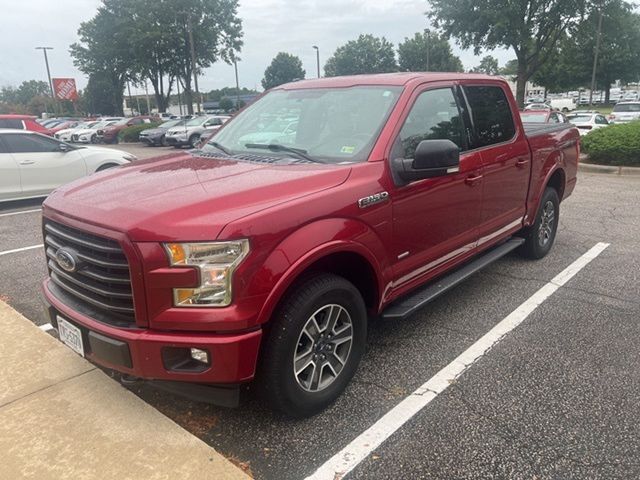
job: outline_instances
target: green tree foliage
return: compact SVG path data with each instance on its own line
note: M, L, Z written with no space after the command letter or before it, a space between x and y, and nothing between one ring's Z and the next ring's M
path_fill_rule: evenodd
M632 11L632 5L622 1L611 1L602 9L603 19L597 73L597 87L606 90L606 101L608 101L610 87L617 79L624 83L637 80L640 73L640 15ZM590 86L599 17L600 11L594 11L579 24L565 35L550 58L549 62L540 69L533 78L535 82L552 91L560 91Z
M130 80L135 82L148 79L152 86L156 102L160 111L165 111L176 79L180 80L188 110L193 113L191 46L189 32L191 28L196 61L196 71L199 75L216 61L221 60L230 63L242 45L242 26L237 14L238 0L104 0L94 18L82 24L78 32L81 41L72 45L70 49L75 65L86 74L99 74L108 78L114 91L120 92L116 100L121 105L125 81Z
M503 67L499 69L499 74L505 76L514 76L517 74L518 64L518 60L516 59L512 59L508 61L507 61Z
M227 97L224 97L220 99L219 104L219 108L225 111L226 112L228 112L234 108L234 102L231 98Z
M19 113L36 115L40 115L44 112L50 112L54 111L53 102L51 96L49 84L47 82L35 80L23 81L19 87L3 87L0 91L0 113Z
M482 58L478 66L474 68L474 72L487 74L488 75L496 75L500 72L498 60L494 56L488 55Z
M303 79L306 73L302 66L301 60L296 56L284 52L280 52L274 58L271 63L264 72L264 77L261 83L264 89L269 89L288 82L298 79Z
M447 39L434 32L426 30L422 33L416 33L412 39L405 38L404 42L400 43L398 47L398 60L400 71L429 71L452 72L463 72L463 65L459 57L455 56Z
M111 115L118 115L122 114L122 90L118 90L119 87L115 87L108 77L99 73L94 73L89 75L89 80L87 86L83 92L84 96L85 111L90 114Z
M393 44L388 41L383 37L379 38L369 34L361 34L358 39L350 41L338 48L325 64L324 70L326 76L334 76L373 73L380 73L393 72L398 70L395 58L395 54Z
M236 87L224 87L221 89L217 89L209 91L206 95L207 100L214 101L220 101L224 97L228 97L233 98L237 95L255 95L259 93L255 90L244 87L241 87L237 93Z
M499 47L512 48L518 60L516 98L520 106L524 104L526 82L546 63L556 47L558 41L566 30L577 25L590 4L589 0L550 0L542 2L530 0L515 2L508 0L431 0L431 9L428 14L434 21L437 27L442 28L446 34L456 38L464 48L473 47L477 55L483 49L493 49Z

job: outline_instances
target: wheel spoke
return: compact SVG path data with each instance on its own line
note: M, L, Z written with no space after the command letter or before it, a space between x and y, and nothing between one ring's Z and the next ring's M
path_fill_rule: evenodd
M352 328L350 324L346 325L340 330L331 337L330 342L335 346L341 345L341 344L351 340L352 338Z
M306 369L307 369L310 364L313 363L313 352L310 348L309 351L305 353L301 354L296 357L294 366L295 370L295 375L297 376Z
M343 310L342 307L335 305L331 305L330 311L328 315L328 319L326 331L330 334L333 333L337 322Z
M313 369L312 373L310 377L310 388L313 392L314 391L318 390L322 369L322 365L314 363L313 365Z

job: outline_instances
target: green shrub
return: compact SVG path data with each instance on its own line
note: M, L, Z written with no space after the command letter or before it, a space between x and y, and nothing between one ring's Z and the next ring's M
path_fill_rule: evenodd
M581 143L583 152L587 153L590 162L601 164L621 166L640 166L640 121L636 121L625 124L613 125L605 128L597 129L592 131L582 138Z
M119 142L139 142L139 133L144 130L155 128L163 122L156 122L154 123L148 123L124 128L124 129L119 132L118 137Z

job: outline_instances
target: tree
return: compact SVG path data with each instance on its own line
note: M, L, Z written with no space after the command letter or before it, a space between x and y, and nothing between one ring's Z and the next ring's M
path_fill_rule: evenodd
M89 81L83 93L84 97L85 108L88 113L106 115L122 115L122 102L118 103L118 98L122 99L122 90L117 91L107 74L93 73L89 76Z
M503 67L499 69L499 74L505 76L516 76L518 67L518 63L517 59L512 59L508 61L507 61Z
M480 63L475 69L474 67L474 72L487 74L488 75L496 75L500 72L498 60L494 56L488 55L481 59Z
M357 40L353 40L338 48L325 64L324 70L326 76L352 75L356 74L379 73L393 72L398 70L395 58L395 54L393 44L388 41L383 37L379 38L369 34L361 34Z
M527 81L545 64L563 33L578 24L590 4L589 0L549 0L542 2L527 0L516 2L509 0L432 0L429 15L434 21L437 27L442 28L446 34L455 37L464 48L474 47L475 54L479 54L482 49L493 49L499 47L512 48L518 60L516 98L519 105L523 106Z
M398 57L400 70L405 71L428 71L463 72L463 65L459 57L455 56L452 51L449 43L446 38L442 37L436 33L426 30L422 33L416 33L412 39L405 38L405 41L398 46Z
M232 99L228 97L224 97L219 100L219 108L225 111L226 112L228 112L234 108L234 103Z
M271 63L264 72L264 77L261 83L265 90L299 79L303 79L306 73L302 66L301 60L296 56L284 52L280 52L274 58Z
M605 102L609 101L610 86L617 80L624 82L637 80L640 69L640 15L634 13L630 4L622 1L611 1L602 8L602 26L597 69L597 87L605 90ZM600 11L594 11L566 35L558 45L549 62L536 73L533 80L553 91L557 91L590 86Z

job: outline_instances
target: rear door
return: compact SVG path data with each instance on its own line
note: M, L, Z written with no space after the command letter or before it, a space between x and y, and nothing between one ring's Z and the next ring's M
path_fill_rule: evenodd
M531 163L529 146L520 123L515 121L512 114L514 106L511 104L502 84L470 86L463 87L472 122L472 150L481 153L483 169L483 201L479 232L479 247L497 237L522 225L522 220L526 212L526 202L529 186Z
M9 150L19 166L23 195L28 196L46 195L59 186L86 175L86 166L79 149L74 149L64 152L60 150L60 142L37 134L22 133L4 135L4 140Z
M22 191L19 166L13 156L8 150L3 140L4 135L0 137L0 200L14 199L22 196Z
M394 255L397 260L395 270L397 287L416 281L425 275L475 248L481 211L482 195L481 175L482 167L480 153L468 151L465 125L454 85L429 86L417 91L410 102L410 108L395 139L391 153L392 158L412 158L420 141L431 139L449 139L461 149L459 170L440 177L425 179L396 187L390 194L393 202L393 231Z

